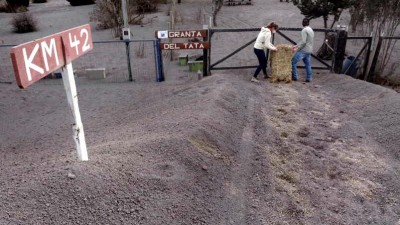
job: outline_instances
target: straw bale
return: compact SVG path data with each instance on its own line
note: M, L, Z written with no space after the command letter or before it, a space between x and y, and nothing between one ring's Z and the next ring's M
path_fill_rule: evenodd
M271 71L271 82L273 83L281 81L283 81L287 83L291 82L291 71L292 73L291 61L293 54L291 45L283 44L281 44L276 46L278 49L278 51L272 51L271 54L271 59L270 63Z

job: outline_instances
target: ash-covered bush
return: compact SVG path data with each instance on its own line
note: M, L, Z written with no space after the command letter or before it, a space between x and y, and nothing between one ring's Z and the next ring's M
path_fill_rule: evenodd
M24 33L33 32L38 30L38 25L37 27L38 22L37 21L31 14L25 12L23 13L19 13L15 15L12 19L11 24L13 27L15 33Z
M112 29L113 34L116 38L121 36L121 32L123 25L123 19L121 7L121 0L96 0L96 5L91 15L91 21L97 22L97 29ZM138 11L138 0L127 0L128 22L130 24L141 24L143 17L143 12Z
M4 12L6 13L10 12L8 3L6 2L4 2L0 1L0 13Z
M29 6L29 0L7 0L7 4L11 7L16 8L18 8L22 6L27 7Z
M12 0L2 1L0 0L0 12L11 13L25 12L28 11L29 1L10 1Z
M138 13L147 13L157 11L158 3L159 5L160 0L134 0L134 1L136 5L136 9Z
M88 5L96 3L95 2L95 0L66 0L71 3L69 4L72 6Z
M32 3L45 3L48 1L46 0L32 0Z

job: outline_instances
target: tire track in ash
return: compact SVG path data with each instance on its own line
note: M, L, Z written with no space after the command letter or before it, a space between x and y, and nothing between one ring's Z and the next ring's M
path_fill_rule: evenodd
M221 27L228 28L249 28L253 27L253 25L248 23L249 22L240 19L234 16L225 15L221 15L221 10L217 15L217 24L220 24ZM212 11L208 9L206 8L208 7L203 7L203 12L208 15L210 16L212 15ZM236 22L243 24L246 27L240 27L232 25L231 25L233 21Z
M225 183L226 195L223 204L226 213L221 224L237 225L238 224L246 224L246 216L248 213L248 204L246 191L251 171L251 163L250 163L252 155L252 146L254 134L255 121L254 116L255 101L253 97L249 99L247 114L246 113L247 123L243 130L240 143L240 147L236 156L236 164L233 166L230 181Z
M218 47L220 45L222 46L229 42L234 46L238 47L243 45L252 39L256 33L249 32L239 33L220 33L216 32L210 40L216 48L211 50L211 63L215 63L216 61L221 59L231 52ZM217 22L218 26L213 28L227 29L250 28L254 27L251 23L246 20L241 19L236 17L236 13L230 14L228 12L224 13L223 7L222 9L217 15ZM242 50L234 56L226 60L219 65L222 66L240 66L238 65L246 66L253 65L253 60L248 60L253 58L253 51L251 47L251 50ZM203 12L208 15L212 15L211 10L208 9L208 7L203 7Z

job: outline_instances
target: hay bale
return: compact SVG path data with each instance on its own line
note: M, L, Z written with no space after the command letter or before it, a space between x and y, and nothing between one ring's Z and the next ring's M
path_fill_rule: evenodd
M273 83L281 81L283 81L287 83L290 83L292 79L291 73L292 73L291 61L293 54L291 45L283 44L279 44L281 45L277 45L278 51L272 51L271 54L271 59L270 63L271 69L271 82Z

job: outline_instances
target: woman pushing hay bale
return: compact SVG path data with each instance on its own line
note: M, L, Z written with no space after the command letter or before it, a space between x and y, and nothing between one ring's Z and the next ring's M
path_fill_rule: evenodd
M292 46L290 45L285 44L281 44L276 46L278 50L276 51L271 51L271 59L270 63L271 69L271 82L273 83L281 81L283 81L287 83L290 83L292 79L291 72L292 74L292 69L291 60L293 55Z
M279 28L279 27L275 22L271 22L268 26L264 27L262 27L256 39L256 41L254 45L254 52L258 58L259 64L252 78L251 77L251 82L259 83L260 82L257 78L258 75L262 70L266 79L268 77L266 69L267 65L267 59L265 54L265 50L269 49L270 50L275 51L277 50L275 46L271 43L271 40L272 34L276 32Z

